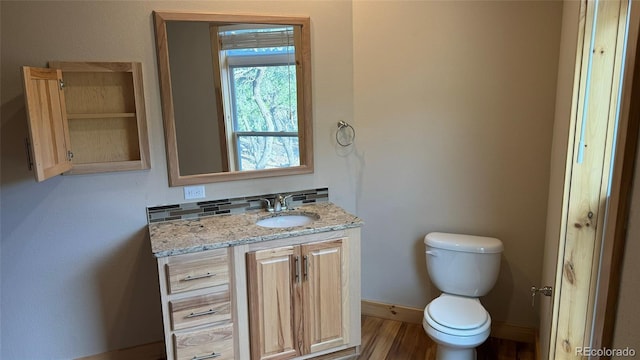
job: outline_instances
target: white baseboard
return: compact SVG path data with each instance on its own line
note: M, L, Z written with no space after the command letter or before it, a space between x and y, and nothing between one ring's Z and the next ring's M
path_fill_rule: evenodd
M424 309L419 309L408 307L371 301L366 300L362 300L361 305L361 309L362 315L372 316L386 319L418 324L422 324ZM510 324L505 322L493 321L491 328L491 336L495 338L534 344L537 334L537 329Z

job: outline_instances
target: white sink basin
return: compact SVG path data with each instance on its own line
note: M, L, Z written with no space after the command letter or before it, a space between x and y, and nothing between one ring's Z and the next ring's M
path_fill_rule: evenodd
M263 227L272 228L283 228L301 226L307 225L318 219L318 214L298 213L295 214L281 214L268 217L261 219L256 222L256 225Z

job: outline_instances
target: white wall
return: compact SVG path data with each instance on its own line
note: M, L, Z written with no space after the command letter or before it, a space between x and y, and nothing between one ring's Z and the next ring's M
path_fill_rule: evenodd
M354 94L359 166L357 212L366 222L363 232L362 268L363 298L420 308L440 293L429 281L426 272L423 238L430 231L456 232L493 236L503 240L505 247L500 276L494 289L483 301L494 320L534 327L538 325L537 313L530 306L530 286L539 284L545 231L545 223L562 7L562 2L494 1L387 1L365 2L355 1L354 6Z
M145 214L145 206L183 202L182 188L168 188L159 89L155 56L152 10L191 10L269 14L306 15L311 17L312 38L315 174L206 185L206 193L210 199L329 186L331 200L350 211L355 211L355 184L349 165L355 156L338 152L333 135L337 121L353 119L352 46L351 2L337 1L193 1L126 1L13 2L0 1L1 22L1 212L1 272L2 350L1 359L68 359L161 340L162 330L156 267L149 248ZM152 169L148 171L58 177L37 184L27 169L23 141L26 136L26 119L19 66L45 66L48 60L92 61L142 61L144 87L150 138Z

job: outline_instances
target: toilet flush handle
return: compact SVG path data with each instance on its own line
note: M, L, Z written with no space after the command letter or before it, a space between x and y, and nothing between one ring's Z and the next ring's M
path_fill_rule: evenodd
M427 250L426 253L426 254L436 257L438 256L437 252L431 250Z

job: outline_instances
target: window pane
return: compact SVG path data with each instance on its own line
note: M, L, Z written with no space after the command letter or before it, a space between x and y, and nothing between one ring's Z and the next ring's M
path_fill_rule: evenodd
M296 166L300 166L299 145L298 137L255 136L238 136L239 170L252 170Z
M296 77L296 69L294 65L275 65L273 66L250 66L234 67L231 72L232 80L234 119L234 125L235 131L298 132Z

